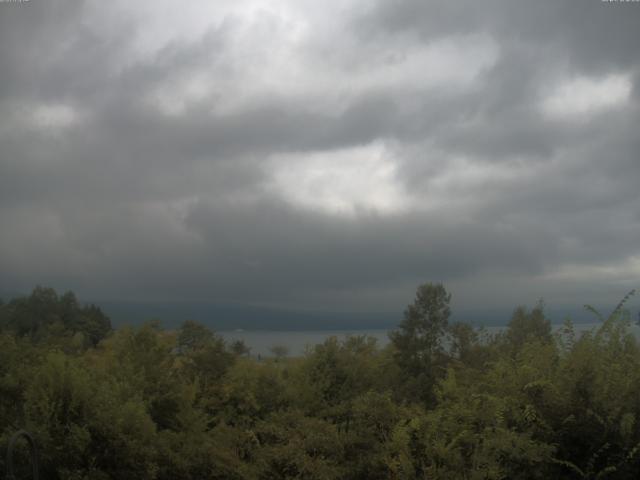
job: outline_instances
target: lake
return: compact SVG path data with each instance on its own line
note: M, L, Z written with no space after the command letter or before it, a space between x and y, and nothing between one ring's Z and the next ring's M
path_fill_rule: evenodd
M306 331L270 331L250 330L224 331L218 332L228 341L243 340L247 346L251 348L251 355L272 356L270 348L277 345L281 345L287 347L291 356L296 356L304 354L306 348L323 342L332 335L341 339L348 336L365 335L376 338L379 346L383 347L389 343L388 330L384 329L363 329L361 330L328 330ZM599 323L578 323L573 325L576 332L585 332L599 326ZM505 330L505 326L485 327L487 333L495 333ZM630 329L640 339L640 327L634 324ZM554 332L563 325L553 325Z

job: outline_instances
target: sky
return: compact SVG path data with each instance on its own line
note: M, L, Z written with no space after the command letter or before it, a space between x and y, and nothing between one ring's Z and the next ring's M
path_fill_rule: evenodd
M401 312L421 282L444 282L456 311L511 309L520 304L533 305L541 297L550 306L613 305L640 282L640 2L585 0L546 1L304 0L154 1L2 0L0 10L0 292L29 292L37 283L76 292L81 298L157 302L217 302L321 312Z

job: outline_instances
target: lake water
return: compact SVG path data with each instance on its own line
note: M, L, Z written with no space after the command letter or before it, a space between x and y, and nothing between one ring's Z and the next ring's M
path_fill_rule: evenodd
M226 331L218 332L228 341L243 340L247 346L251 348L251 355L272 356L270 348L274 346L284 346L288 348L289 355L296 356L304 354L306 348L322 343L329 337L334 336L342 339L348 336L365 335L376 338L379 346L383 347L389 343L388 330L384 329L374 329L370 330L335 330L313 331L259 331L255 330L239 331ZM599 323L579 323L574 325L574 330L578 333L588 331L599 326ZM489 333L496 333L507 328L501 325L500 327L486 327L485 330ZM640 327L632 325L630 330L640 339ZM553 325L554 332L563 325Z

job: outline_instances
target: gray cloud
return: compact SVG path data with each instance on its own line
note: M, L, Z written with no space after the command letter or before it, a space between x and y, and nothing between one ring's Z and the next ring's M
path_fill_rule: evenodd
M326 21L308 4L282 1L262 11L221 5L199 35L187 35L192 18L175 19L187 24L173 36L154 33L151 24L172 25L151 2L137 4L146 21L124 3L32 2L0 4L0 216L4 232L0 240L0 291L26 290L42 282L97 298L184 300L226 300L303 308L400 310L418 282L440 279L453 287L460 306L507 307L543 296L559 305L602 289L606 301L634 286L640 271L640 207L637 127L640 118L638 45L640 8L634 3L579 2L378 2L361 9L355 3L335 22ZM566 113L549 108L549 97L566 106Z

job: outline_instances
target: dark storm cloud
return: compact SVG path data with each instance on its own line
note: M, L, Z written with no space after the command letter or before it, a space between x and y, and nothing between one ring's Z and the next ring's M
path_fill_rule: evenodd
M358 8L330 28L307 11L303 41L280 16L218 15L200 37L158 38L158 48L140 54L136 42L148 27L121 5L70 1L0 4L0 222L9 227L0 239L0 290L27 289L39 282L107 298L216 299L323 307L339 300L344 308L371 306L397 309L407 297L396 293L426 279L451 282L464 301L477 284L508 284L510 279L528 278L531 299L551 295L568 281L585 290L607 280L626 287L637 268L640 217L638 142L640 58L637 54L640 14L637 4L594 2L379 2ZM576 107L578 113L563 115L545 108L545 99L576 77L597 83L613 75L632 82L630 95L612 106ZM344 180L340 175L352 175L355 193L369 180L372 199L388 184L401 198L385 212L354 195L352 210L336 211L321 193ZM394 168L392 176L379 178L345 159L380 143ZM515 280L510 287L515 297L523 293ZM312 162L325 154L328 167ZM282 177L291 168L300 178Z

